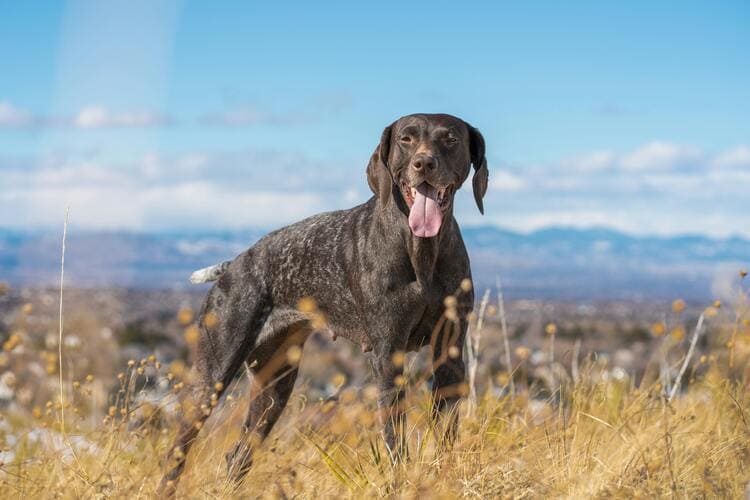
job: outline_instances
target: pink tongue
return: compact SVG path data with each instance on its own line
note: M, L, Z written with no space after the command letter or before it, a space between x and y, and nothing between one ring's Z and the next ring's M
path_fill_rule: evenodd
M426 183L423 183L417 187L417 191L414 202L410 210L409 217L409 225L412 232L415 236L424 238L429 237L434 237L438 232L442 223L442 214L437 201L437 190L433 187Z

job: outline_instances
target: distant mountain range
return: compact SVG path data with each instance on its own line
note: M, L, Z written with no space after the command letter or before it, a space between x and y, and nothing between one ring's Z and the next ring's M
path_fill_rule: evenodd
M462 229L471 256L474 278L478 288L494 287L497 276L501 276L506 295L513 298L551 298L573 300L660 300L678 297L694 300L706 300L728 293L740 268L750 267L750 241L737 237L717 239L700 236L658 237L637 237L606 229L551 228L524 234L493 227L473 227ZM66 256L66 281L70 286L185 289L191 287L186 277L195 269L231 258L245 249L266 232L257 230L183 233L71 232L68 238ZM56 285L59 281L61 234L0 230L0 280L16 285L37 286Z

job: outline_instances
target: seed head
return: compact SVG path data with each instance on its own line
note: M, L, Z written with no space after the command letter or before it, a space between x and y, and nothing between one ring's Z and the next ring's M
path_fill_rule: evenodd
M522 346L518 346L515 350L515 354L519 359L524 360L528 359L528 358L530 354L530 350L526 347Z
M297 309L302 312L307 313L311 313L317 310L317 304L314 298L310 297L303 297L298 301L297 305Z
M497 384L501 386L505 386L509 384L510 378L509 374L506 372L501 372L496 375L495 380Z
M374 385L371 384L366 386L363 390L363 396L368 400L373 401L377 400L378 394L379 393L378 388Z
M204 315L203 322L204 324L209 330L218 324L218 317L215 313L211 312L209 312Z
M200 331L198 327L194 324L187 327L184 332L184 336L185 340L188 345L195 345L198 340L200 335Z
M670 335L675 341L681 341L685 336L685 331L684 327L680 326L676 326L671 330Z
M300 361L302 353L302 349L297 345L293 345L288 349L286 354L287 356L287 360L291 365L296 366Z
M664 335L666 328L665 324L662 322L656 322L658 323L654 323L651 327L651 331L653 335L658 337Z
M332 377L331 382L334 387L339 388L342 386L346 383L346 376L342 373L337 373Z
M177 316L178 321L181 325L185 326L189 324L193 321L193 310L187 307L183 307L178 311Z
M686 306L686 305L685 301L681 299L678 299L672 302L672 311L675 313L680 313L684 311Z
M396 351L392 356L392 362L395 367L399 368L403 366L404 364L405 359L405 355L403 351Z
M446 308L455 308L457 305L457 300L455 296L451 295L447 296L446 296L444 300L444 304Z

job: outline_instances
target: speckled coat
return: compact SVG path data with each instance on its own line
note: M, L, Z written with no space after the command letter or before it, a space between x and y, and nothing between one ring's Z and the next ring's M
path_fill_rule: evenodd
M423 239L412 235L407 220L408 209L399 186L426 182L452 186L452 194L462 185L474 164L473 191L480 211L487 184L487 171L482 134L461 120L448 115L409 115L386 128L367 168L367 179L375 196L352 209L319 214L269 234L228 264L206 298L201 315L201 331L195 364L195 395L204 410L188 416L176 444L177 464L165 477L163 485L173 485L184 464L184 457L202 422L245 362L253 370L256 388L245 424L243 436L227 457L231 475L241 478L250 466L252 449L268 434L284 408L296 379L298 357L290 356L315 328L356 343L370 356L380 394L379 403L383 410L385 440L393 460L406 454L400 431L405 422L400 403L402 393L395 382L402 368L392 362L394 353L433 344L435 415L453 407L461 394L465 368L460 355L474 296L466 281L471 279L469 259L450 203L437 236ZM435 157L435 171L418 173L409 167L417 151L427 151ZM456 420L453 411L443 435L450 441L455 436ZM400 131L409 127L415 143L398 140ZM444 298L455 297L450 313L446 319ZM459 146L442 141L447 129Z

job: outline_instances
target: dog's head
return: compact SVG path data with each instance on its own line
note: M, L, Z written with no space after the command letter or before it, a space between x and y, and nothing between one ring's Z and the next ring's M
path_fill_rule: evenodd
M485 145L483 137L479 131L459 118L444 114L415 114L400 118L384 130L379 144L372 156L367 169L368 184L383 206L393 201L408 216L409 226L413 234L418 237L432 237L437 235L446 215L451 213L455 193L467 179L472 163L474 167L473 184L474 197L479 210L483 214L483 198L487 189L488 171L485 156Z

